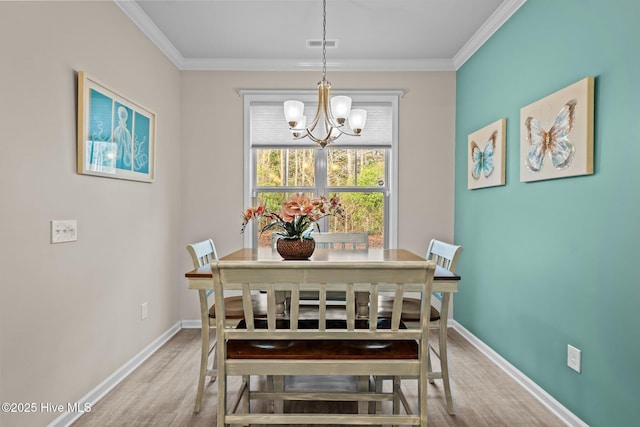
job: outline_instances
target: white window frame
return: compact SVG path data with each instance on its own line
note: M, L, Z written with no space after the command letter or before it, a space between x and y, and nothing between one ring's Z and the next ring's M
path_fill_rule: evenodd
M387 160L388 194L388 206L385 211L387 227L385 231L388 235L386 241L389 249L397 249L398 223L398 148L399 98L404 92L400 90L343 90L341 91L332 91L332 95L343 95L350 96L354 103L360 102L369 103L381 102L390 104L392 109L392 139ZM317 91L305 90L240 90L239 94L243 96L243 111L244 123L243 127L244 155L244 169L243 198L244 208L252 206L255 195L253 187L256 178L256 161L251 148L251 103L256 102L275 102L282 103L289 99L296 99L304 102L317 103ZM254 247L254 233L248 229L244 236L244 247ZM311 149L320 146L307 139L295 141L295 148L308 145ZM271 148L294 148L293 139L291 145L283 144L277 147L271 146ZM362 147L349 144L344 148L368 148L364 144ZM333 144L338 147L342 140L338 139ZM287 126L283 112L282 126Z

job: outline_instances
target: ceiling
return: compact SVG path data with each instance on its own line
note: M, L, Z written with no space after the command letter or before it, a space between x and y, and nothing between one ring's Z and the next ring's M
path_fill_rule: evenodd
M167 56L181 70L318 70L322 65L322 48L307 46L309 40L322 41L322 0L113 0L127 15ZM336 41L336 47L327 47L327 69L353 71L407 71L456 70L527 0L327 0L327 41Z

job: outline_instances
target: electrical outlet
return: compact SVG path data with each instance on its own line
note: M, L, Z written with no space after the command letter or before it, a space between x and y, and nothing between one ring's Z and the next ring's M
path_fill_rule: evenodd
M148 304L147 302L143 302L141 306L141 319L143 320L147 318L148 316Z
M567 366L579 373L581 372L581 350L578 349L568 344L567 349Z
M67 242L77 241L77 220L51 220L51 244Z

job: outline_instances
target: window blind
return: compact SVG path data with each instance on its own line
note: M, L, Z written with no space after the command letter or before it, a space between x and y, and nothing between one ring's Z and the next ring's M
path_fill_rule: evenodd
M284 116L283 106L282 102L262 101L251 101L250 106L250 147L318 146L308 138L294 140ZM358 102L354 101L351 108L361 108L367 110L367 120L364 129L359 137L342 135L337 139L335 143L345 147L391 147L393 140L393 107L391 102ZM316 115L317 103L305 102L304 113L307 119L308 126Z

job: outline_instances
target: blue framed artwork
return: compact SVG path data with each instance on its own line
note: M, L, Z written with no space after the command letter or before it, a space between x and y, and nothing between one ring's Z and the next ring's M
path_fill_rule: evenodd
M81 71L78 74L78 129L77 152L78 173L90 175L147 182L154 182L155 139L156 115L137 103L128 99Z

